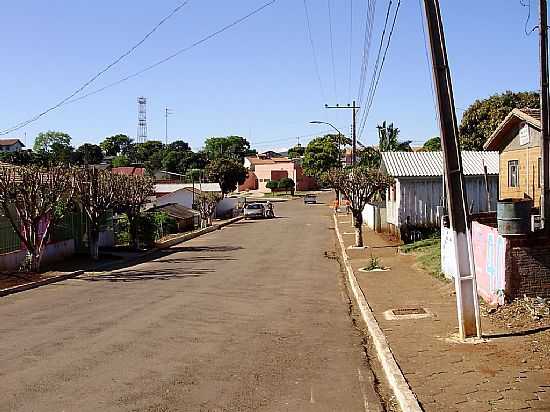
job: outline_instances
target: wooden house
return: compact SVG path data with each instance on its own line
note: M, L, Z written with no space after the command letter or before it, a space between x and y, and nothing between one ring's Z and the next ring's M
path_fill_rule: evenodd
M540 207L541 189L541 136L540 109L513 109L499 125L484 145L485 150L497 151L499 155L499 189L500 199L511 199L532 198L535 207Z

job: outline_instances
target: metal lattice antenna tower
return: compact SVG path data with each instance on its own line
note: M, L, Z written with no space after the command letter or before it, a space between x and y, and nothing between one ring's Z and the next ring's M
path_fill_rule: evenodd
M138 116L137 141L139 143L143 143L147 141L147 132L146 109L146 105L147 99L144 97L138 97L137 101L138 103Z

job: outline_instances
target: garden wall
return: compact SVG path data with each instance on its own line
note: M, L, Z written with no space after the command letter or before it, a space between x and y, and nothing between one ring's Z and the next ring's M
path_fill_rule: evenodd
M42 263L53 263L69 257L75 253L75 243L73 239L51 243L46 246L43 258ZM13 271L18 270L25 258L26 252L25 250L20 250L12 252L0 254L0 271Z

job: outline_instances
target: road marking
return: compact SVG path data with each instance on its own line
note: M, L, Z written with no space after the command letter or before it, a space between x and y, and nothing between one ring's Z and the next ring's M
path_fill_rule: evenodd
M311 385L310 390L310 403L312 404L316 403L315 402L313 394L313 388Z
M369 403L367 397L365 386L365 380L363 375L360 369L358 368L357 368L359 384L360 388L363 398L364 404L364 408L366 412L369 412Z

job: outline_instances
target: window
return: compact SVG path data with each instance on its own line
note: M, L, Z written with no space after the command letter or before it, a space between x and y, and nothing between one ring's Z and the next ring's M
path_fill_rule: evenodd
M519 169L518 160L510 160L512 161L508 161L508 186L511 187L519 187L519 179L518 177L519 173Z

